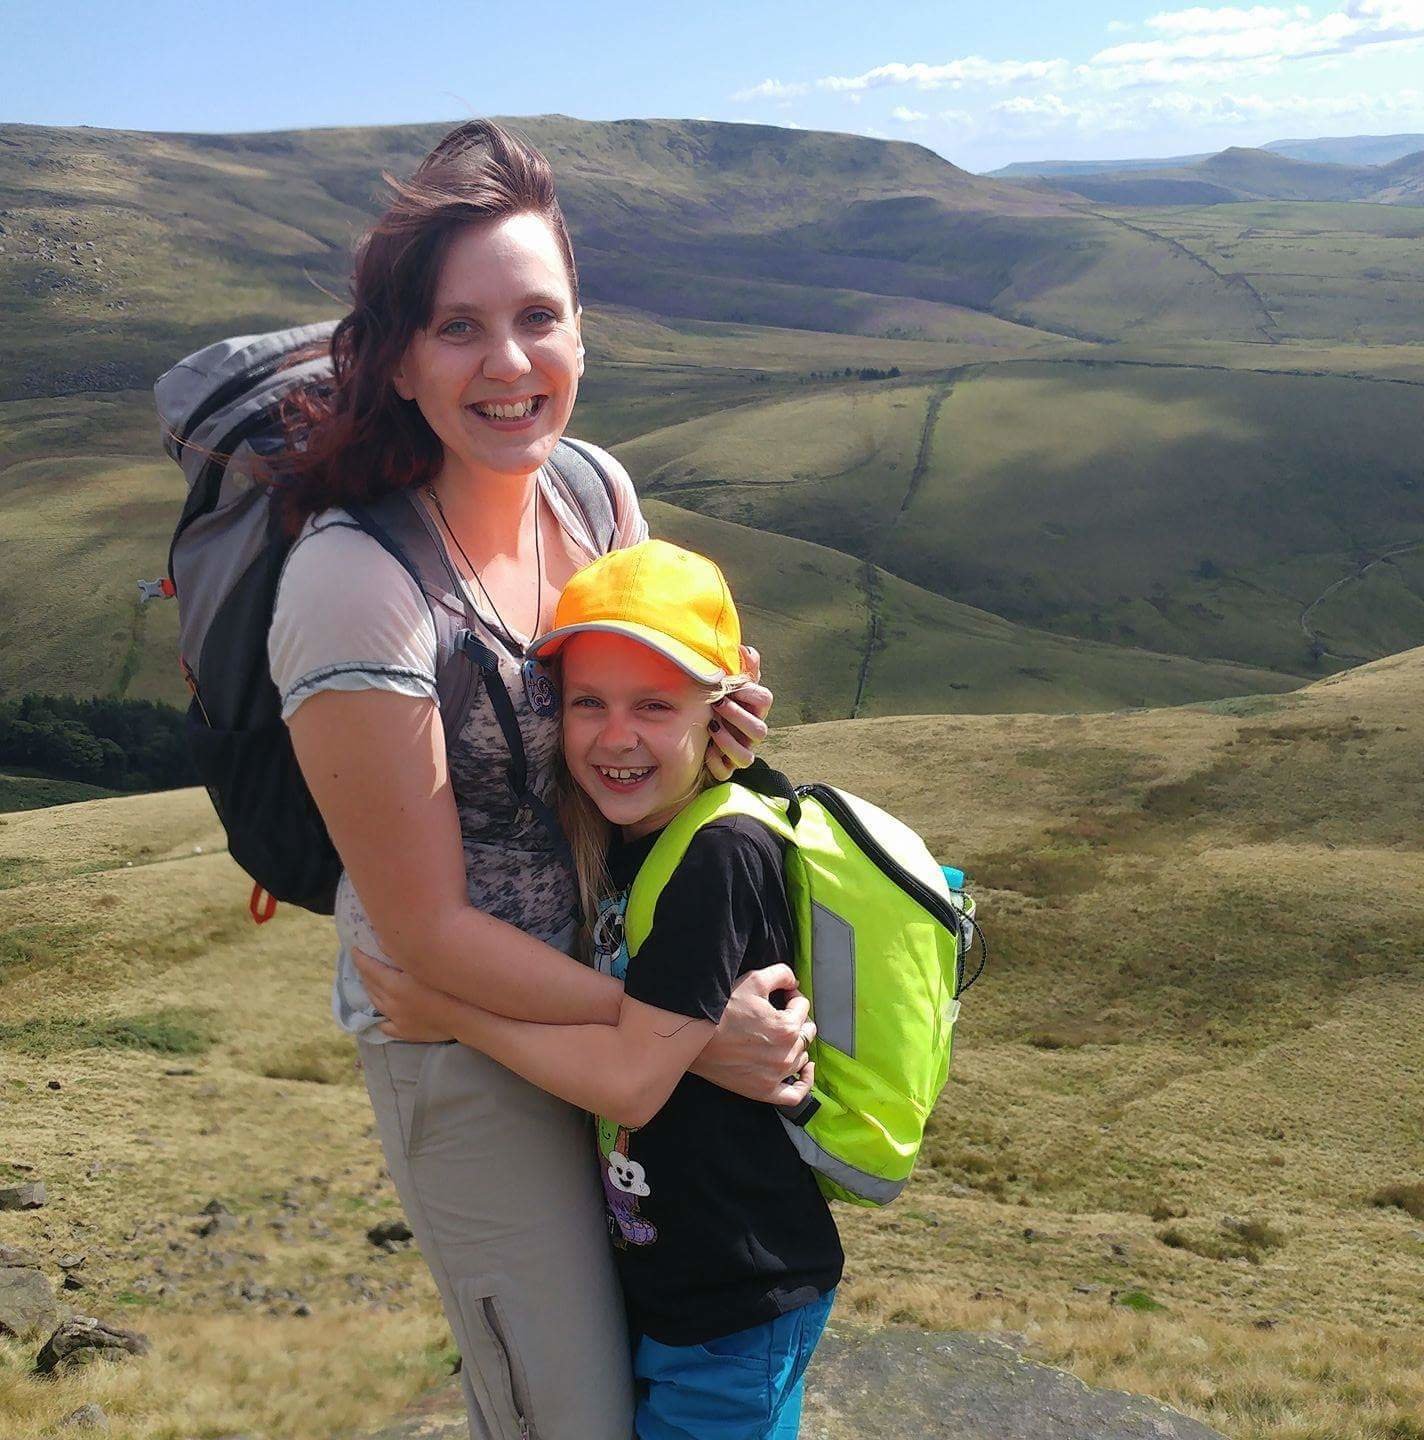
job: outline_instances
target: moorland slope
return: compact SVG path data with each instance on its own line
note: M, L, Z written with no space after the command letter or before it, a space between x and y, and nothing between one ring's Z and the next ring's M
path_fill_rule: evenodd
M794 728L776 738L773 757L795 776L828 778L891 808L972 873L995 954L989 972L966 996L954 1072L908 1197L885 1212L841 1212L851 1264L842 1302L847 1318L1027 1332L1035 1352L1100 1383L1157 1394L1240 1440L1376 1440L1424 1406L1418 1336L1397 1321L1416 1304L1419 1222L1408 1215L1424 1082L1412 1041L1424 1019L1420 742L1424 650L1414 650L1281 695L1116 715L892 717ZM46 1209L13 1217L6 1238L52 1257L86 1250L86 1307L139 1324L160 1341L153 1368L115 1376L100 1393L146 1423L320 1435L399 1405L440 1368L435 1298L414 1254L373 1258L363 1232L396 1205L369 1138L367 1105L325 1008L331 944L326 921L285 910L259 930L245 917L246 890L200 791L63 805L4 817L0 829L0 1083L26 1119L6 1155L49 1186ZM0 1342L0 1428L18 1440L39 1440L68 1398L21 1373L21 1349ZM194 1237L197 1209L217 1195L236 1213L231 1230ZM295 1295L318 1318L294 1320Z

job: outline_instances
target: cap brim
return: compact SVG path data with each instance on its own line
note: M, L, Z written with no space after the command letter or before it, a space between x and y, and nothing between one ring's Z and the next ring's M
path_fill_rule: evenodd
M612 621L598 621L581 623L560 628L535 639L528 647L527 654L532 658L545 659L557 653L567 639L579 633L605 633L622 635L640 642L662 655L699 683L711 686L727 679L730 672L693 649L655 629L632 622Z

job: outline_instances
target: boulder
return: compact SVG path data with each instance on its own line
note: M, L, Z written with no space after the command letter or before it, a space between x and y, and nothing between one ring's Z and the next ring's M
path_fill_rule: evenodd
M100 1359L121 1359L128 1355L143 1355L148 1353L149 1343L147 1336L108 1325L95 1318L77 1316L63 1322L54 1332L36 1358L36 1371L45 1374L77 1368Z
M41 1267L42 1262L37 1253L27 1248L0 1244L0 1268L24 1268L37 1269Z
M1140 1440L1223 1440L1219 1433L1151 1398L1092 1387L1062 1371L1024 1358L1013 1345L991 1335L892 1329L872 1334L828 1333L818 1348L808 1373L803 1435L812 1440L901 1440L908 1435L933 1440L972 1436L982 1440Z
M26 1267L0 1268L0 1334L26 1339L51 1331L69 1311L57 1298L49 1281L38 1269Z

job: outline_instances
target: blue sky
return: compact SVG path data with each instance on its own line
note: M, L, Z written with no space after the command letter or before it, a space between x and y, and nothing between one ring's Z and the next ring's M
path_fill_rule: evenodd
M1138 4L1130 0L1081 0L1075 5L909 0L875 3L715 0L696 6L555 0L514 5L475 0L159 0L65 3L6 0L0 54L0 120L142 129L227 131L561 112L591 119L688 115L919 140L966 169L985 170L1013 160L1178 154L1306 136L1424 131L1424 0L1352 0L1243 6Z

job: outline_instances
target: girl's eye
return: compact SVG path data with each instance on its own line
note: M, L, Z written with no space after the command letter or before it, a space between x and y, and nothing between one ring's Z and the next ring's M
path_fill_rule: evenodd
M587 708L589 709L598 708L600 702L596 698L587 696L578 697L570 701L570 708Z
M665 712L669 711L673 708L665 702L655 701L649 701L644 703L641 708L657 712Z

